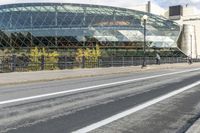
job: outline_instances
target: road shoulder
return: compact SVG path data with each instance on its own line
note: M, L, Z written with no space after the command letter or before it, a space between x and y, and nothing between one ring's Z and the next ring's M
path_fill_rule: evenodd
M185 69L192 68L198 68L200 67L200 63L195 63L191 65L189 65L186 63L179 63L177 64L173 64L153 65L146 67L148 68L142 69L141 66L121 67L100 68L86 69L61 70L47 71L27 72L23 72L5 73L0 73L0 85L7 85L14 84L29 83L40 82L56 80L68 79L85 77L100 76L104 75L119 74L134 72L149 71L153 71L171 69L182 69L187 68Z

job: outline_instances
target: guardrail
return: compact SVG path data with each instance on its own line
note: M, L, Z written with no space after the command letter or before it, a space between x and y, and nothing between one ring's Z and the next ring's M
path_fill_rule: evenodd
M88 59L82 58L83 59L78 61L75 57L60 56L58 57L46 57L42 56L38 57L22 56L18 56L15 55L11 56L0 56L0 72L13 72L18 71L22 72L27 71L50 70L61 69L67 69L84 68L88 68L107 67L111 67L132 66L137 66L142 65L143 59L143 57L103 57L96 59L92 58ZM188 62L188 58L174 57L161 57L160 64L173 63L184 63ZM147 66L148 65L156 64L156 60L155 57L146 57ZM200 59L194 59L191 61L196 62L200 62Z

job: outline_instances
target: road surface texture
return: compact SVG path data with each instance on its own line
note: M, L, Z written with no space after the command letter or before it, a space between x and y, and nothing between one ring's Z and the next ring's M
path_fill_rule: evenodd
M124 73L137 72L150 71L155 70L153 71L167 69L182 68L186 68L190 67L191 68L200 67L200 63L195 63L191 65L189 65L186 63L174 63L176 64L171 64L153 65L149 65L147 69L141 69L141 66L133 66L121 67L101 68L95 68L75 69L57 70L51 71L53 70L47 71L26 72L22 72L4 73L0 73L0 85L25 83L32 82L39 82L56 80L65 79L70 79L74 78L87 77L114 74Z
M81 78L50 81L35 83L31 83L12 85L0 86L0 132L4 133L64 133L73 132L112 133L181 133L186 132L189 127L200 117L200 68L175 68L173 69L160 70L154 71L134 72L119 74ZM133 112L126 115L123 115L128 111L132 110ZM123 116L124 117L116 118L119 116Z

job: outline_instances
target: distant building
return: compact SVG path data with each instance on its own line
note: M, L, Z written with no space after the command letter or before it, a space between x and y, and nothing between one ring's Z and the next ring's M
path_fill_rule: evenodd
M162 16L179 24L181 27L180 35L178 40L177 41L178 46L181 50L184 53L188 56L194 58L200 58L200 10L196 9L195 7L191 6L188 4L184 6L180 5L170 6L169 9L164 9L153 3L149 2L132 8L142 11Z
M177 16L172 16L174 15L169 13L169 18L170 19L182 25L182 30L180 38L180 44L179 42L180 47L186 55L187 55L193 58L200 58L200 11L196 9L196 8L189 5L182 6L180 5L178 6L174 6L175 10L171 9L174 7L169 7L169 11L166 12L168 12L178 13Z

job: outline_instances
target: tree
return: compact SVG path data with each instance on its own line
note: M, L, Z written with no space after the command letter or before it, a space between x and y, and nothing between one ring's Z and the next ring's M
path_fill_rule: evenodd
M82 58L84 54L84 50L82 49L78 49L76 53L76 60L79 64L80 63L82 62Z
M87 60L88 60L92 57L91 52L92 51L88 48L87 47L85 51L84 49L84 55Z
M99 57L101 56L101 52L100 47L99 45L96 45L96 56Z
M51 52L47 52L47 50L45 48L39 49L36 47L30 50L30 58L32 63L31 64L31 68L35 70L36 68L36 70L40 70L41 62L41 57L44 56L45 60L46 68L44 69L56 69L57 67L58 59L59 55L58 52L55 51Z
M85 58L85 66L87 67L91 67L96 66L98 62L98 58L101 57L101 51L99 45L96 45L96 47L92 49L86 48L85 50L83 49L78 49L76 53L76 61L79 61L77 62L82 63L82 59L84 55Z

